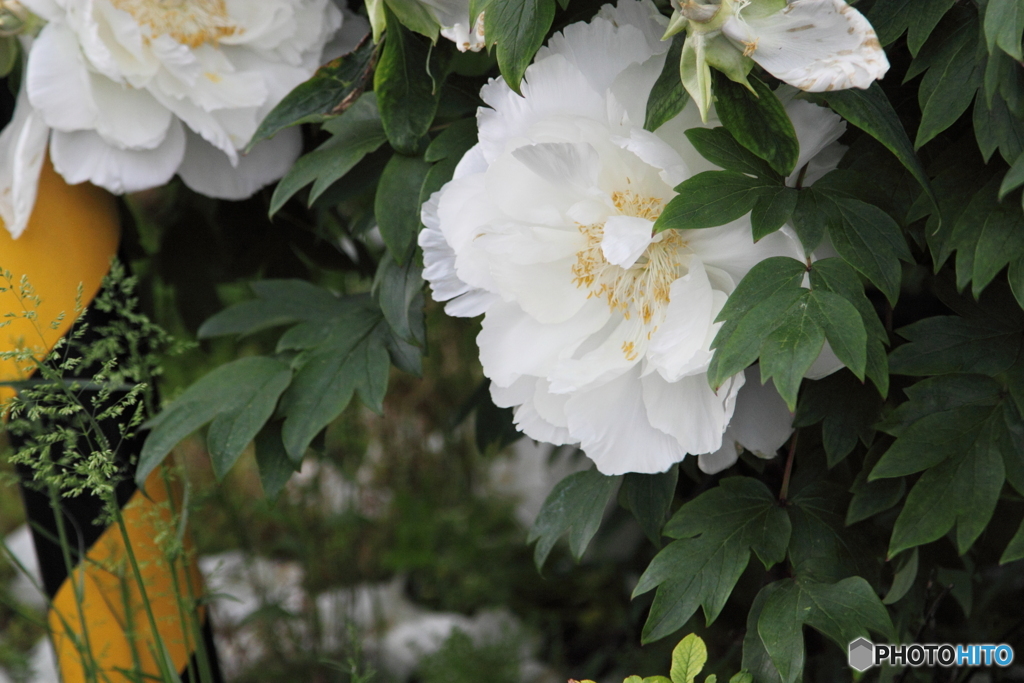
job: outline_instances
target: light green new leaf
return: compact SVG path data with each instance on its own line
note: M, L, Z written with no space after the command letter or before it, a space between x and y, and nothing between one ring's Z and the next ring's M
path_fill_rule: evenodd
M525 71L540 47L553 21L555 13L554 0L519 0L515 2L493 2L484 14L486 44L496 46L499 69L507 84L517 93L521 94L520 85Z
M777 186L773 183L732 171L706 171L691 177L674 188L678 195L671 199L655 223L654 230L658 232L670 229L701 229L723 225L739 218L750 211L765 191L774 191Z
M772 90L758 79L753 77L749 79L754 91L719 75L715 80L716 110L723 124L741 145L769 163L776 172L785 177L792 173L799 157L799 146L793 125L781 102Z
M407 157L396 153L388 163L381 176L375 198L375 213L382 238L396 261L403 263L422 226L420 218L421 205L420 200L420 192L431 165L421 157Z
M1022 35L1024 35L1024 5L1018 0L989 0L985 10L984 29L989 51L993 52L997 46L1019 62L1024 61L1024 53L1022 53Z
M586 549L599 527L608 499L614 492L622 477L605 476L595 469L571 474L556 485L545 501L528 535L527 543L537 542L534 553L535 566L540 570L557 541L564 533L569 532L570 550L577 561L581 559Z
M146 425L151 431L141 451L136 473L136 482L141 488L148 476L178 443L205 424L224 413L234 416L239 421L237 432L227 423L220 427L223 437L217 445L222 446L222 464L228 460L229 449L237 446L238 441L245 433L252 432L245 444L259 431L262 423L251 429L264 408L258 395L263 391L276 392L272 398L275 403L282 381L285 385L292 372L287 365L275 359L263 357L247 357L218 367L190 386L186 391Z
M672 683L693 683L697 675L702 671L707 659L707 649L703 640L694 634L688 634L674 647L672 654L672 661L670 673Z

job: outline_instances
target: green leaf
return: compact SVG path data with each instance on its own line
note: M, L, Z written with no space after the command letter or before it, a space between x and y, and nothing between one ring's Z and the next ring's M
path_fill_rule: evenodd
M324 127L332 136L315 150L299 158L277 185L271 200L270 215L275 215L285 203L301 189L310 183L314 183L307 202L309 206L335 182L344 176L363 158L383 145L386 139L377 106L375 93L367 93L341 116L328 122Z
M798 191L792 188L781 186L764 190L754 205L751 214L752 231L755 242L776 231L789 221L795 211L798 201Z
M534 553L534 561L539 571L543 565L558 539L569 531L570 551L578 563L599 527L608 499L614 492L621 478L606 476L594 469L570 475L556 485L545 501L537 518L529 533L527 543L537 542Z
M425 160L432 163L451 158L460 159L477 141L477 124L475 119L469 118L456 121L447 126L428 146L424 155Z
M801 579L831 582L855 575L875 580L879 571L877 558L882 549L872 547L873 537L863 529L846 527L844 518L848 497L840 487L827 481L817 481L805 486L791 498L789 511L792 527L788 551L794 574Z
M384 129L391 145L400 153L410 155L417 153L435 115L441 90L440 85L435 79L442 80L446 73L449 52L446 44L432 48L429 40L406 30L389 16L387 34L381 56L374 75L374 87Z
M803 189L798 191L797 203L791 217L791 223L803 247L805 255L810 256L821 243L825 236L829 218L827 201L814 191Z
M915 141L915 149L918 149L954 123L966 111L978 89L983 83L984 65L975 59L978 48L978 21L972 17L969 21L961 22L945 40L920 85L918 98L923 113Z
M917 0L916 12L912 15L909 27L907 43L912 55L916 56L939 22L954 4L957 0Z
M271 421L266 424L257 435L254 441L256 459L260 475L261 482L265 497L272 501L277 499L287 482L301 464L293 461L285 449L281 435L281 421Z
M351 53L338 58L320 67L311 78L295 88L263 119L247 146L247 151L251 150L256 143L272 137L283 129L304 123L319 123L340 115L359 98L368 83L377 59L377 48L369 38L364 38Z
M300 459L316 435L338 416L348 404L354 392L358 391L366 406L380 413L388 378L389 358L380 329L384 321L380 312L364 297L348 315L338 317L319 329L307 328L314 335L302 340L297 334L285 335L279 343L279 349L304 346L309 349L303 357L303 363L281 401L279 413L285 416L282 437L289 455L294 459Z
M883 604L887 605L894 604L904 597L913 585L918 575L919 555L918 548L901 554L895 570L892 585L883 600Z
M1024 255L1024 212L1018 204L1009 202L999 203L997 196L999 179L996 175L975 195L956 223L950 238L950 246L957 251L957 287L964 287L969 280L972 284L972 292L977 298L1004 266Z
M1024 122L1010 109L1001 95L995 94L990 104L986 102L986 98L980 96L975 99L973 124L980 151L987 162L995 150L999 149L1001 155L1007 163L1014 163L1024 152Z
M863 90L855 88L818 95L816 99L823 100L837 113L853 125L866 132L892 152L920 184L930 199L933 207L938 207L938 199L929 181L929 177L912 144L899 118L881 87L875 82L868 89ZM876 23L876 27L882 26Z
M769 189L774 189L774 184L732 171L706 171L691 177L674 188L678 195L671 199L655 223L654 230L658 232L670 229L701 229L723 225L739 218L751 211L758 199Z
M732 320L723 325L713 341L712 345L716 350L708 369L708 379L711 386L717 389L725 380L742 371L756 360L766 339L783 321L783 317L795 302L807 291L797 285L793 287L781 289L753 307L734 324Z
M812 190L826 200L829 228L833 245L842 258L879 288L891 303L895 305L899 292L901 280L900 260L914 261L898 225L890 216L877 207L862 201L831 192Z
M846 516L846 525L852 525L869 518L879 513L890 509L901 501L906 491L906 484L903 478L883 479L868 482L867 478L868 464L859 474L850 490L853 494Z
M873 427L880 417L882 401L879 393L870 386L858 380L849 371L839 371L819 380L806 382L801 395L793 425L800 428L822 422L822 444L826 451L828 468L833 467L851 453L860 439L869 444L875 432Z
M265 363L264 377L258 382L246 387L240 387L240 402L228 409L220 411L211 422L207 435L207 445L214 473L218 480L223 479L247 446L258 434L273 414L280 397L292 380L292 369L282 362Z
M506 82L516 93L521 94L520 84L527 67L540 47L554 19L555 7L553 0L522 0L515 2L499 2L491 4L484 15L486 41L488 46L497 44L497 57L500 71Z
M273 395L273 403L281 392L277 389L282 383L286 385L292 371L288 366L275 359L262 357L249 357L236 360L215 369L190 386L185 392L144 426L152 430L142 448L136 473L136 482L142 488L148 476L178 443L205 424L223 414L229 415L220 427L215 445L221 449L218 456L220 466L228 463L232 450L245 435L251 433L238 452L255 436L262 424L255 425L266 404L258 395L265 390Z
M1018 62L1024 61L1024 53L1022 53L1022 34L1024 34L1024 6L1017 0L990 0L985 8L984 29L989 51L994 51L997 45Z
M665 527L664 535L680 539L665 547L654 559L641 577L634 591L634 596L658 588L642 637L643 642L651 642L677 631L701 605L709 624L718 616L748 562L752 549L767 568L783 559L791 530L788 515L764 484L754 479L734 477L722 480L719 486L704 493L681 507Z
M403 262L418 234L421 228L420 213L420 191L431 165L421 157L407 157L396 153L390 160L382 173L376 193L375 204L375 213L382 238L396 261Z
M992 515L1005 479L1005 470L1001 451L1013 449L1001 411L989 409L990 417L973 432L974 437L963 450L946 458L936 466L930 468L919 478L910 493L894 527L887 555L891 557L904 550L933 541L943 536L956 524L956 538L958 550L962 554L968 550L987 524Z
M776 172L783 176L792 174L799 157L799 146L793 125L777 96L765 84L755 77L749 79L754 92L721 76L716 76L715 82L716 110L723 124L733 135L738 142L759 157L767 161Z
M266 329L306 320L318 320L340 314L346 309L346 303L331 292L304 280L293 279L289 280L266 279L253 282L250 286L258 298L235 304L205 321L198 330L198 338L204 339L227 335L247 335Z
M723 169L764 178L774 179L781 186L781 177L773 170L769 164L739 144L730 132L722 126L714 128L693 128L684 132L687 138L702 156Z
M898 330L899 335L912 342L896 348L890 356L890 366L894 374L921 376L958 372L995 375L1008 369L1016 358L1021 346L1021 331L1017 329L986 320L971 320L954 316L937 316L924 319Z
M679 114L689 99L687 92L683 87L679 74L678 66L681 56L685 34L680 33L673 37L671 45L666 55L662 71L655 83L648 98L645 117L644 129L652 132Z
M625 475L620 493L624 506L632 512L647 536L657 548L661 546L661 531L673 500L678 479L678 466L673 466L667 472L658 474L644 474L630 473Z
M1024 523L1023 521L1017 531L1011 539L999 560L999 564L1004 564L1018 560L1024 559Z
M815 320L823 315L811 313L813 292L807 290L784 311L774 328L763 340L759 350L761 378L762 385L772 378L780 395L786 402L791 412L795 410L798 391L803 378L824 347L825 333Z
M424 3L417 0L384 0L388 8L399 22L407 28L428 38L436 43L440 27L437 20ZM395 22L389 21L388 26L393 29Z
M922 0L878 0L867 13L867 17L874 28L882 45L886 46L896 41L908 27L916 8Z
M693 683L696 677L702 670L707 660L707 649L703 640L694 634L689 634L680 641L673 650L670 674L672 683Z
M394 333L401 339L422 347L426 342L423 315L423 289L424 281L422 275L423 267L416 256L408 256L404 265L399 265L393 258L382 257L375 280L381 311Z
M753 675L744 671L741 671L734 675L729 679L729 683L754 683L754 679Z
M747 615L745 634L743 640L743 648L742 665L744 670L752 673L754 679L747 683L781 683L781 678L766 649L758 630L758 623L766 600L778 591L784 588L784 584L778 580L764 586L756 595ZM796 660L792 665L798 670L802 670L804 653L802 643L796 643L793 647L793 656ZM790 643L796 640L790 639Z
M801 677L804 656L801 625L806 624L816 629L844 649L856 638L869 636L868 629L894 639L895 631L888 613L870 585L862 577L850 577L834 584L787 579L777 582L782 586L770 594L765 601L758 620L757 631L773 662L786 683L793 683Z
M1004 177L1000 185L998 193L998 200L1001 202L1008 193L1024 185L1024 153L1018 157Z
M860 313L854 305L840 295L825 290L813 290L807 298L807 314L814 323L824 331L825 336L836 355L859 379L863 380L867 356L868 336Z

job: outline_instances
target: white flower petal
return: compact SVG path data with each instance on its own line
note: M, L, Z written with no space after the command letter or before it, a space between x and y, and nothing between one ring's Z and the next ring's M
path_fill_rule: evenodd
M722 440L722 445L718 450L711 453L703 453L698 455L698 466L701 471L707 474L715 474L729 468L737 461L742 448L731 436L730 432L727 430Z
M665 317L652 336L647 355L653 369L657 369L664 379L673 382L692 372L706 367L712 355L709 346L720 325L713 322L725 302L726 294L713 290L703 265L698 259L692 258L687 274L673 282L670 289L670 301L666 309Z
M596 150L588 143L540 143L516 148L511 155L538 176L549 183L557 185L567 185L579 190L584 190L596 185L600 166L600 159Z
M793 173L786 182L792 186L807 164L825 149L837 141L846 132L846 123L836 114L827 108L819 106L803 100L794 99L787 103L785 108L794 126L797 136L800 149L799 157ZM805 187L814 181L809 180L805 171L803 182Z
M271 138L256 145L250 153L239 158L237 166L233 167L227 156L194 133L188 131L185 158L178 170L179 175L188 187L199 193L214 198L233 200L245 199L267 185L277 180L287 172L301 152L302 144L301 131L297 128L288 128Z
M587 456L594 461L599 471L606 475L617 475L629 472L650 473L663 472L686 456L687 450L678 440L651 425L639 376L639 367L604 384L572 394L566 402L566 413L569 431L580 443Z
M602 252L609 263L626 268L631 267L646 250L652 241L653 222L643 218L628 216L611 216L605 221L601 246Z
M745 381L742 373L725 381L716 394L708 384L707 376L703 373L686 377L670 383L656 373L642 377L643 395L647 416L651 425L675 438L679 445L686 453L695 454L718 451L722 444L722 438L735 408L736 396Z
M821 92L855 87L868 88L874 80L882 78L890 65L870 23L856 10L842 0L795 0L779 12L747 21L732 16L723 26L723 32L743 49L754 48L751 57L775 77L804 91Z
M818 357L804 375L805 378L814 380L823 378L837 371L845 366L837 357L827 339Z
M607 319L598 308L600 302L594 302L575 317L558 324L541 324L514 304L498 301L489 308L477 340L481 350L480 358L486 376L498 385L507 386L526 375L541 377L550 375L560 360L569 358L585 339L602 327Z
M6 228L16 240L27 226L36 198L40 173L46 154L50 130L43 121L41 115L29 104L23 83L12 119L0 134L0 215Z
M90 85L91 80L83 60L74 32L63 23L54 23L44 26L29 52L25 77L29 100L39 112L48 126L62 131L85 130L93 127L96 122L97 110Z
M95 130L106 142L124 149L152 149L158 146L167 134L173 115L146 91L119 84L101 76L92 75L91 86L99 112L95 122Z
M117 194L139 191L163 185L172 177L180 164L185 152L185 136L180 124L174 120L162 144L150 150L122 150L108 144L94 131L53 132L50 150L54 167L70 185L88 181Z
M710 266L725 271L737 284L751 268L764 259L775 256L787 256L800 260L804 258L802 247L793 234L786 228L768 235L755 244L751 238L750 220L749 215L718 228L683 231L687 243L692 251L698 255L706 267Z
M793 432L793 416L770 379L764 386L760 382L760 371L756 366L745 370L746 382L738 394L735 411L729 426L729 433L732 438L745 448L761 458L773 458L778 450L786 443Z

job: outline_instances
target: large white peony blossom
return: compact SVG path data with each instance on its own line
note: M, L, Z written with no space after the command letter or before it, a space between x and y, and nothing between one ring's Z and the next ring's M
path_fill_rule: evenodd
M15 237L23 230L35 199L36 178L48 145L55 169L71 184L88 181L117 193L136 191L165 184L177 172L192 189L216 198L242 199L287 172L300 150L299 130L284 131L246 156L241 152L266 114L294 87L308 79L319 65L324 46L341 24L342 14L330 0L23 0L24 5L46 22L35 39L25 39L28 55L22 93L14 119L0 138L0 216Z
M478 110L479 142L461 161L452 180L423 206L421 240L427 277L436 300L447 301L446 312L458 316L485 315L477 345L495 404L515 407L515 422L528 437L557 444L578 443L604 474L660 472L693 453L707 472L722 469L736 460L736 442L770 457L791 431L791 416L771 386L744 392L744 372L732 377L715 393L708 384L709 345L720 326L713 321L740 279L759 261L779 254L803 259L802 248L786 229L753 244L749 216L719 228L652 235L652 225L682 180L713 167L688 143L683 131L702 124L694 106L652 133L642 129L648 95L665 62L664 20L648 0L621 0L616 7L605 6L591 23L571 25L551 40L528 69L521 98L502 81L491 81L480 93L489 107ZM787 104L802 143L801 167L842 133L843 125L835 114L801 100ZM726 442L722 441L736 410L751 417L750 425L734 425ZM736 407L749 396L751 410Z

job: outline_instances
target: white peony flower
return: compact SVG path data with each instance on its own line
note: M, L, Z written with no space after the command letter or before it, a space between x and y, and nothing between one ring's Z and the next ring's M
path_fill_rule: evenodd
M696 107L690 105L653 134L642 129L648 95L663 66L667 44L660 41L665 22L649 0L620 0L617 7L605 6L590 24L574 24L554 36L526 72L522 98L494 79L480 93L488 106L478 111L479 143L464 156L450 182L423 206L424 277L451 316L485 315L477 345L495 404L515 408L515 423L528 437L556 444L578 443L604 474L661 472L690 454L716 454L745 393L756 399L762 392L742 392L744 372L728 379L716 393L709 387L706 372L712 353L709 346L721 325L713 322L738 281L759 261L778 254L803 259L801 246L786 228L753 244L749 216L714 229L652 233L652 225L682 180L714 167L691 147L683 131L701 125ZM789 104L807 158L831 146L843 129L837 115L801 100ZM733 425L735 440L765 453L774 452L791 429L791 416L784 410L773 433ZM715 469L730 456L726 453L698 460L707 469Z
M19 110L0 141L0 158L8 163L0 174L0 215L16 237L24 228L34 197L37 172L27 179L9 168L38 168L47 142L54 167L70 184L89 181L118 194L164 185L177 172L193 190L218 198L241 199L285 174L300 151L299 130L285 131L244 157L241 152L266 114L294 87L308 79L319 65L324 46L341 24L341 12L328 0L25 0L23 4L46 22L35 39L25 39L28 56Z
M757 14L749 11L751 0L738 0L734 15L727 18L721 28L722 32L750 57L773 76L804 91L817 92L855 88L865 89L888 71L889 63L872 26L862 14L842 0L794 0L779 11L769 14Z

